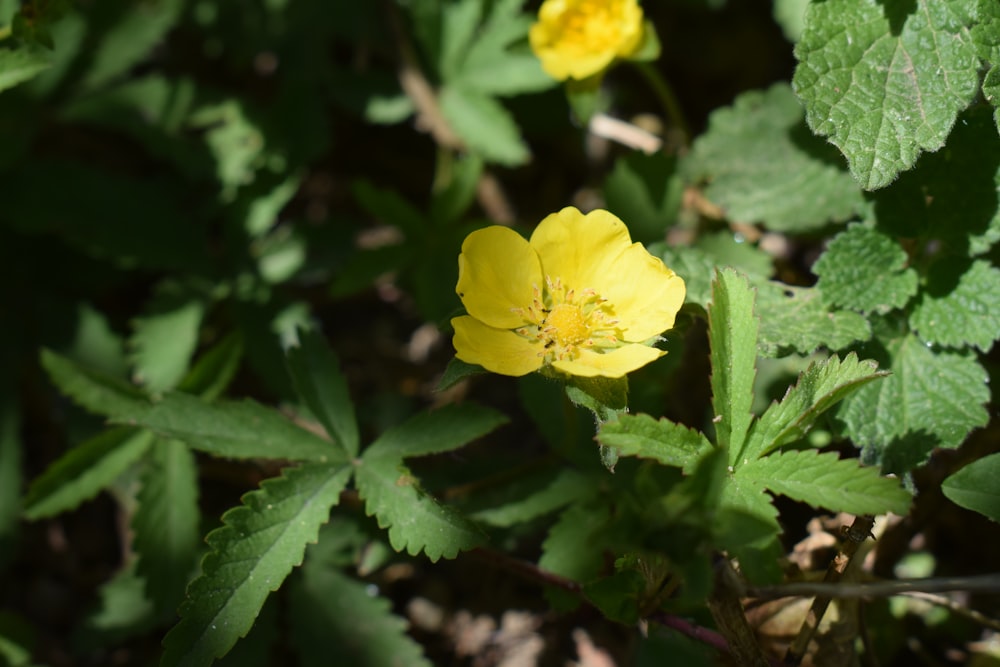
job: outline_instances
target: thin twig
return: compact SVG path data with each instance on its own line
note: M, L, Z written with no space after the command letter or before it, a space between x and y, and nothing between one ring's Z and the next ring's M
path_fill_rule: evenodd
M1000 593L1000 574L960 577L907 579L850 583L836 582L798 582L769 586L748 587L745 591L746 596L765 599L775 599L785 597L803 597L820 596L843 599L888 597L913 593L940 593L952 591L970 591L978 593Z
M652 154L662 150L663 140L654 134L635 125L608 115L604 113L598 113L591 118L588 128L591 133L602 138L610 140L632 149L641 151L647 154Z
M945 596L933 594L921 591L908 591L899 594L903 596L921 600L935 605L944 607L956 614L962 616L993 630L1000 631L1000 620L989 617L977 611L964 606L954 600Z
M856 517L852 525L845 533L846 539L841 549L828 568L825 578L826 583L839 582L847 570L860 545L871 536L871 531L874 526L874 517L866 515ZM815 597L797 636L786 653L785 664L793 666L801 663L808 645L814 636L823 617L832 599L829 595Z

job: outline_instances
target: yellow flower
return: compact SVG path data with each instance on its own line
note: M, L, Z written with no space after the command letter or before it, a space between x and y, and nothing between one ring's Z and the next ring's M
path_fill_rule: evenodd
M528 241L507 227L493 226L473 232L465 239L459 259L459 277L456 290L469 315L453 318L455 355L461 360L503 375L522 376L548 365L575 376L620 378L665 354L650 345L660 333L672 327L685 295L684 281L638 243L633 243L623 222L605 209L584 215L574 207L568 207L543 219Z
M539 10L538 21L531 27L529 35L530 43L544 70L554 78L559 80L587 78L603 71L618 57L627 57L638 51L643 39L643 13L636 0L545 0Z

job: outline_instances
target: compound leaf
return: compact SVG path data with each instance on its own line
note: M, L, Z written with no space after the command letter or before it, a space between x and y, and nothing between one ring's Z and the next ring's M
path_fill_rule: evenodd
M618 420L603 423L597 436L602 445L617 448L619 456L635 456L641 458L653 459L665 465L685 468L689 468L705 453L713 447L703 434L695 430L662 418L658 420L646 414L622 415Z

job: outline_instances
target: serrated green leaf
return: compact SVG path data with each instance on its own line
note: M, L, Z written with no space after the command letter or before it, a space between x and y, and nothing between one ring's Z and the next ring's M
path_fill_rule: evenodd
M773 493L783 495L818 508L855 514L878 514L889 512L904 515L908 514L911 496L896 480L880 476L878 469L861 467L855 459L840 459L835 452L820 453L815 450L792 450L773 454L746 464L736 471L735 478L759 483Z
M145 594L144 581L135 574L135 561L133 560L100 587L98 592L99 601L80 626L77 640L79 644L78 649L90 651L115 645L119 645L128 638L150 632L156 625L158 620L154 606Z
M128 428L117 428L103 432L73 448L49 467L46 471L32 482L24 499L24 517L31 520L50 517L74 508L93 497L109 485L131 465L140 459L154 440L150 433Z
M40 47L27 47L14 50L10 49L0 49L0 91L11 88L34 77L52 65L52 57L50 52Z
M317 333L301 331L298 346L289 349L286 354L292 379L300 396L338 446L350 457L357 456L360 444L360 437L346 378L341 371L339 360Z
M368 593L368 584L352 579L324 564L313 564L308 560L301 578L292 580L290 588L290 620L292 641L304 667L324 667L334 664L350 665L358 667L380 667L392 665L430 667L431 663L424 657L422 647L407 634L407 622L392 613L389 599Z
M184 596L186 585L194 573L199 542L199 527L201 516L198 505L197 467L194 457L184 443L174 440L160 440L155 443L142 478L142 486L138 495L138 506L132 520L134 535L134 546L138 556L137 574L145 579L147 593L159 612L173 611Z
M779 564L784 552L779 539L782 529L778 519L778 511L771 498L760 483L729 477L723 488L712 524L713 539L718 547L724 549L739 560L741 572L751 581L758 583L776 583L781 580L782 572Z
M867 383L888 375L877 370L877 363L871 360L859 361L856 354L852 352L841 361L836 355L820 363L813 363L800 375L796 384L790 387L780 402L775 401L752 427L742 464L756 459L784 445L792 443L804 437L818 417Z
M942 146L957 117L978 92L980 63L969 31L977 0L923 0L886 6L875 0L833 0L810 4L806 14L806 27L794 51L799 61L793 80L796 91L805 104L809 126L839 147L847 158L853 175L867 191L888 185L899 173L912 167L922 151L935 151Z
M491 409L471 403L449 405L433 411L421 413L403 424L384 433L364 453L364 457L377 458L393 457L400 459L446 452L456 449L488 433L507 421L505 416Z
M727 452L730 464L740 459L752 418L753 385L756 372L758 321L754 311L754 292L745 278L731 269L717 270L712 289L712 301L708 307L713 413L718 445Z
M913 335L882 341L881 351L869 344L865 353L878 361L880 368L892 371L891 376L862 388L843 402L837 414L846 426L846 435L870 452L868 460L879 461L885 448L893 441L908 435L921 433L934 437L937 446L954 447L962 443L971 429L986 425L989 415L983 406L990 398L987 374L974 355L968 352L955 352L932 350Z
M715 233L709 233L701 236L694 246L701 249L718 265L730 266L744 273L751 279L771 277L774 272L774 258L767 253L738 235L723 231Z
M992 454L979 459L967 465L944 480L941 487L945 496L960 506L980 513L995 522L1000 522L1000 471L1000 454Z
M202 573L188 588L186 601L180 609L181 619L165 637L162 665L206 666L229 651L240 636L246 635L270 592L278 589L293 567L301 564L306 544L315 541L320 525L326 522L350 476L351 468L338 464L307 463L284 471L282 477L265 480L259 490L245 494L242 505L223 514L223 525L205 538L212 550L202 562Z
M135 413L149 408L149 402L144 393L126 382L109 376L80 364L47 349L42 349L40 357L41 364L55 385L75 402L82 407L93 413L111 416Z
M473 548L484 540L482 532L455 509L439 503L419 488L419 482L403 464L403 458L446 452L460 447L492 430L505 421L505 417L494 411L471 404L448 406L437 411L422 413L384 434L363 453L356 472L356 483L360 494L365 501L367 514L376 516L379 526L388 529L392 548L414 555L423 550L433 562L442 557L454 558L459 551Z
M684 171L689 179L708 182L705 192L706 197L723 208L728 218L743 222L762 222L769 228L780 231L802 231L819 228L828 223L848 220L861 210L864 204L860 189L843 166L841 157L822 139L811 134L804 126L802 108L789 86L783 83L766 90L745 93L738 97L731 108L716 110L710 117L708 130L695 141L690 156L684 161Z
M527 35L533 19L519 12L522 1L496 3L489 17L470 46L452 81L469 89L492 95L514 95L545 90L558 85L557 81L544 72L537 57L526 47ZM510 48L518 42L522 43L519 48Z
M285 619L279 616L284 613L284 601L278 596L269 596L257 616L249 633L237 642L233 649L224 656L213 663L213 667L271 667L274 647L284 637L287 630L284 624Z
M854 224L836 236L811 270L820 278L816 286L826 303L863 312L886 313L896 308L902 308L917 291L917 273L911 268L907 268L908 258L902 247L887 235L862 224Z
M684 184L677 171L676 158L660 152L649 155L636 151L627 154L616 161L613 170L604 181L604 193L607 209L614 212L620 218L627 221L633 239L642 242L662 239L667 228L676 220L683 195Z
M592 495L595 484L593 478L571 469L558 471L555 475L545 475L543 486L539 487L536 479L519 479L510 485L517 496L513 499L499 505L477 511L470 516L477 521L499 527L508 527L529 521L549 513L573 502L584 500Z
M974 346L985 352L989 350L996 338L1000 337L1000 271L983 259L970 263L961 259L949 259L935 263L928 272L927 283L910 317L910 325L923 341L950 347Z
M257 458L338 462L347 461L347 455L332 443L298 427L277 411L248 399L238 402L221 402L210 404L192 396L178 392L163 395L163 399L141 411L113 417L112 421L146 428L164 437L182 440L195 449L218 456L237 458Z
M702 433L663 418L657 420L646 414L622 415L618 420L602 423L597 438L602 445L616 448L620 456L632 456L656 460L665 465L689 469L703 454L712 449L712 445Z
M685 280L686 289L685 302L691 304L697 304L706 309L711 297L711 284L717 264L704 250L696 247L669 247L664 244L655 244L650 247L651 253L660 257L668 267Z
M818 288L801 288L774 282L758 284L757 310L761 319L760 346L761 354L769 356L781 356L791 350L804 354L810 354L820 347L826 347L832 350L842 349L858 341L868 340L871 336L871 326L865 318L856 312L845 310L831 310L823 304Z
M224 392L235 375L243 355L243 343L238 333L231 333L205 352L196 362L177 388L183 392L196 395L208 401L214 400Z
M442 112L454 130L470 149L481 155L485 160L511 167L521 165L528 161L530 154L510 113L495 99L480 92L448 84L441 90L439 101Z
M781 27L786 39L793 43L797 41L805 28L805 12L811 0L775 0L772 11L775 20Z
M961 114L944 150L922 156L913 170L903 174L893 186L873 195L874 212L879 228L897 237L941 239L959 255L977 255L985 252L1000 239L1000 210L997 193L1000 188L1000 164L996 157L1000 152L1000 136L989 109L978 105Z
M175 282L162 284L142 315L134 320L134 331L129 343L132 349L131 360L135 366L133 378L151 392L160 392L175 387L185 375L197 346L200 326L206 310L205 296Z

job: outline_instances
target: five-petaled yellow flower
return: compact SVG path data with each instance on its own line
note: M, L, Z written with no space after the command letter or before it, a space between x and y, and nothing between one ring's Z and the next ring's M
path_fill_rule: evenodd
M530 29L529 38L532 49L539 59L544 70L556 80L585 79L603 71L617 58L626 58L638 51L642 43L644 26L643 13L636 0L545 0L540 8L537 21Z
M620 378L665 354L651 345L663 331L671 328L685 295L684 281L638 243L633 243L624 223L606 210L596 210L586 215L571 206L544 218L528 241L508 227L492 226L473 232L465 239L459 259L459 277L456 290L469 314L452 319L457 358L503 375L521 376L548 366L575 376Z

